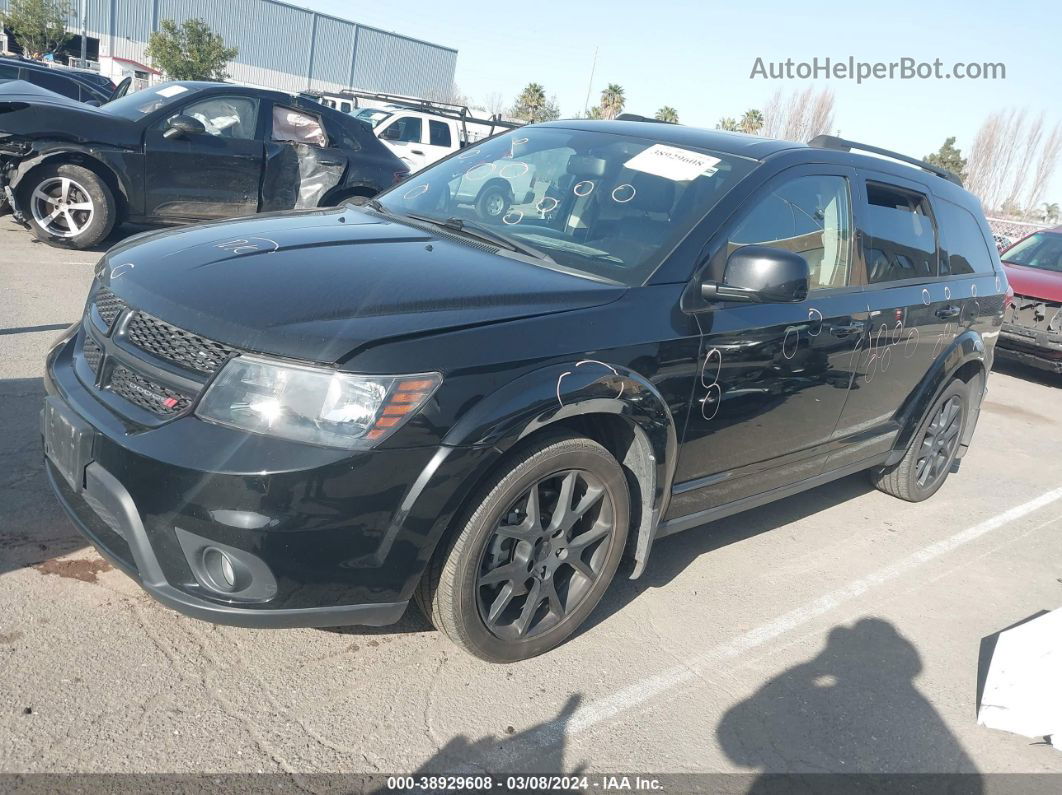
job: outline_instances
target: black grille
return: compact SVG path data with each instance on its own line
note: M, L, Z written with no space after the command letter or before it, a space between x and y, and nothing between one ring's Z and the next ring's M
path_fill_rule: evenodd
M86 333L83 346L83 354L86 362L94 375L98 375L99 368L103 355L103 351L93 338Z
M148 353L187 369L206 374L213 374L230 355L234 349L222 344L185 331L144 313L138 311L126 327L126 336L129 341Z
M116 318L127 306L124 301L117 296L107 288L100 288L97 292L94 300L94 304L101 318L108 329L112 326Z
M111 373L109 386L110 390L131 403L163 417L173 416L185 410L193 402L191 397L146 378L119 364Z

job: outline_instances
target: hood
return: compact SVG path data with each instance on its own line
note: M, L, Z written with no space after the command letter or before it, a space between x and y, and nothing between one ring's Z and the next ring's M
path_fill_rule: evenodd
M140 133L133 122L24 81L11 81L0 84L0 136L7 134L33 139L50 139L87 143L95 142L131 148L139 145Z
M1004 265L1008 281L1015 294L1047 301L1062 302L1062 273L1024 266L1004 261Z
M430 233L355 209L283 213L139 235L111 250L99 265L99 279L128 303L174 325L239 348L326 363L342 362L357 350L386 340L601 305L618 299L627 288L567 274Z

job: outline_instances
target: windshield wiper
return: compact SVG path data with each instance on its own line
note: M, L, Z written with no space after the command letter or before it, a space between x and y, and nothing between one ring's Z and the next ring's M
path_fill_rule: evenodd
M552 258L548 254L508 236L475 223L471 223L455 217L448 218L444 220L433 217L410 213L405 213L408 217L425 222L487 242L496 244L515 252L538 259L553 262Z

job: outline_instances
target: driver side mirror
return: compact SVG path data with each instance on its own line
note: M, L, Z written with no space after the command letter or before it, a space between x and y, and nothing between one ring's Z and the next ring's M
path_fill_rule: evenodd
M204 134L206 130L205 126L197 119L191 116L181 114L173 117L168 121L167 126L163 133L164 138L170 139L192 135Z
M722 300L767 303L796 303L804 300L808 292L810 277L810 268L804 256L783 249L756 245L747 245L737 249L728 257L722 283L706 282L701 285L702 296L708 300Z

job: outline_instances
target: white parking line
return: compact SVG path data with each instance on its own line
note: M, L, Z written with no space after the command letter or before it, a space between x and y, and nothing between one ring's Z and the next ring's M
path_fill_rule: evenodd
M507 755L515 761L587 731L610 718L633 709L700 676L705 669L753 650L859 597L874 587L898 578L917 568L1012 522L1062 499L1062 488L1057 488L915 552L897 562L851 582L722 644L653 676L639 681L577 709L572 715L549 722L523 737L518 747L509 747Z

